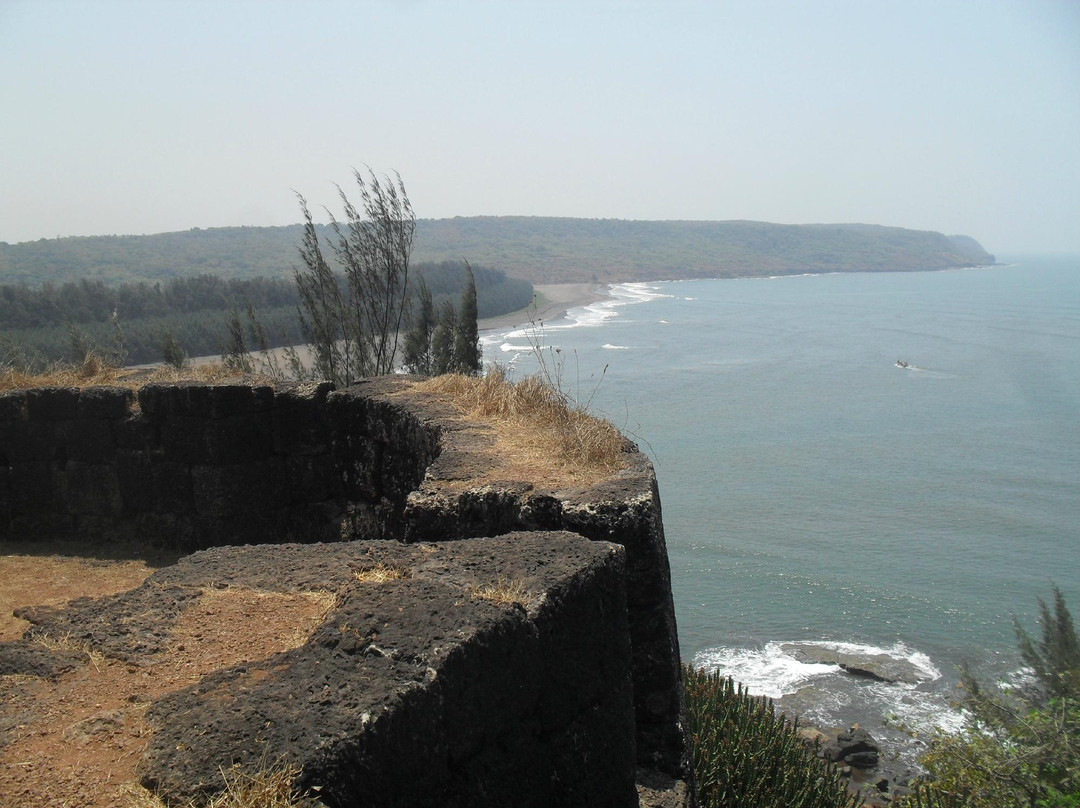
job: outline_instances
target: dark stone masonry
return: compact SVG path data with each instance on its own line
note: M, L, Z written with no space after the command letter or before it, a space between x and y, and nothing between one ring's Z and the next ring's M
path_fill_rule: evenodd
M147 652L193 596L211 584L293 592L316 586L337 592L338 604L305 646L263 661L220 671L150 707L153 738L142 768L144 783L171 798L203 793L220 780L218 764L254 762L269 749L303 764L304 785L320 785L327 805L638 805L686 804L687 752L682 717L678 645L658 490L651 464L627 441L624 469L589 489L552 490L539 479L491 481L497 458L490 427L463 419L441 399L410 390L409 379L384 377L335 392L329 384L277 386L238 383L147 385L135 394L120 388L26 390L0 395L0 539L21 542L61 539L92 543L140 542L191 554L130 592L57 610L26 610L35 630L66 631L119 658ZM524 585L520 602L497 603L469 594L505 579ZM368 585L353 574L368 563L400 569L399 579ZM0 667L18 665L26 651L17 643L0 646ZM51 670L65 661L34 660L40 670Z

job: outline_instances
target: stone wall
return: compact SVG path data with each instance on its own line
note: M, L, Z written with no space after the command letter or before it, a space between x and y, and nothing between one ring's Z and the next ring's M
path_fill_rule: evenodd
M0 539L77 539L88 542L138 541L184 552L224 544L335 540L345 534L374 538L401 538L404 497L417 486L438 450L438 428L423 426L400 407L347 391L333 392L330 385L254 386L239 384L148 384L135 395L125 388L59 388L10 392L0 395Z
M682 779L689 774L682 720L679 654L659 496L651 463L627 441L624 470L591 488L555 490L538 480L491 480L493 436L485 425L462 420L442 399L409 392L407 380L393 377L366 381L340 392L325 384L284 387L219 384L146 385L137 395L120 388L26 390L0 395L0 539L23 541L72 537L86 542L132 540L187 551L225 545L377 539L434 542L500 535L515 530L567 530L592 539L624 546L637 764Z

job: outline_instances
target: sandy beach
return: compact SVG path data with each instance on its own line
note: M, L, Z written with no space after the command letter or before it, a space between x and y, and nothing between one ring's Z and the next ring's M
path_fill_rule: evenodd
M574 283L570 284L556 284L534 285L538 305L535 309L531 307L495 317L478 320L478 327L481 332L489 330L508 328L525 325L535 322L551 322L560 318L570 309L586 305L607 298L604 285L593 283Z

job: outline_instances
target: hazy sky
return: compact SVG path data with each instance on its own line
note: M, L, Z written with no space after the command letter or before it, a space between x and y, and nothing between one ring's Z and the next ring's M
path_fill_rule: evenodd
M96 0L0 0L0 240L15 242L58 235L137 234L213 226L286 224L300 220L293 188L306 194L313 208L337 207L333 183L350 183L352 166L401 172L419 218L512 214L637 219L747 219L789 223L865 222L972 235L993 253L1080 251L1080 3L1076 0L759 2L614 2L385 0L381 2L100 2Z

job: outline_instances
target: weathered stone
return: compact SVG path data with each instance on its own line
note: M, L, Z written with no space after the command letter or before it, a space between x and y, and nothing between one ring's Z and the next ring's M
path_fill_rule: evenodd
M58 456L80 462L96 464L108 463L113 460L116 448L109 422L98 418L81 418L77 420L55 423L53 433L55 442L53 456L55 460Z
M31 389L26 391L26 397L28 417L32 421L59 421L75 419L78 415L79 388L56 387Z
M6 536L28 539L96 537L100 541L135 538L159 547L185 551L225 544L307 542L355 537L433 541L492 535L520 528L567 529L595 541L616 543L625 547L637 763L679 778L689 771L681 717L679 653L658 490L650 463L627 441L624 469L602 484L583 490L533 490L540 481L491 482L493 434L489 426L464 421L444 400L405 392L408 380L388 376L336 392L327 385L275 389L238 385L148 385L138 392L139 411L122 408L123 395L83 396L64 390L36 393L33 408L25 396L0 397L0 430L8 473L0 485L0 528ZM569 694L551 694L545 716L564 715ZM93 422L99 432L77 444L80 425ZM101 480L91 479L90 467L99 467ZM24 420L37 412L44 420Z
M129 411L134 400L134 396L131 390L121 387L98 386L84 388L79 392L78 409L78 418L83 419L92 419L113 420L123 418Z
M224 548L197 555L160 574L154 584L202 585L207 575L225 585L286 590L339 583L339 604L304 647L220 672L153 704L148 715L155 729L141 770L144 783L165 797L182 798L217 788L221 760L254 766L268 749L303 766L301 787L318 785L328 803L381 806L470 805L636 805L631 697L621 549L565 534L514 536L433 546L408 546L384 542L315 546ZM473 595L479 584L495 585L510 579L526 590L525 603L496 603ZM407 578L378 584L357 582L351 570L378 562L406 571Z
M64 673L74 669L86 660L86 655L76 651L52 650L37 644L21 642L0 643L0 676L17 675L54 679Z
M124 507L114 465L97 465L69 460L61 469L52 469L52 484L55 505L63 512L74 515L103 515L120 516Z
M8 421L27 421L29 416L26 390L0 392L0 423Z

